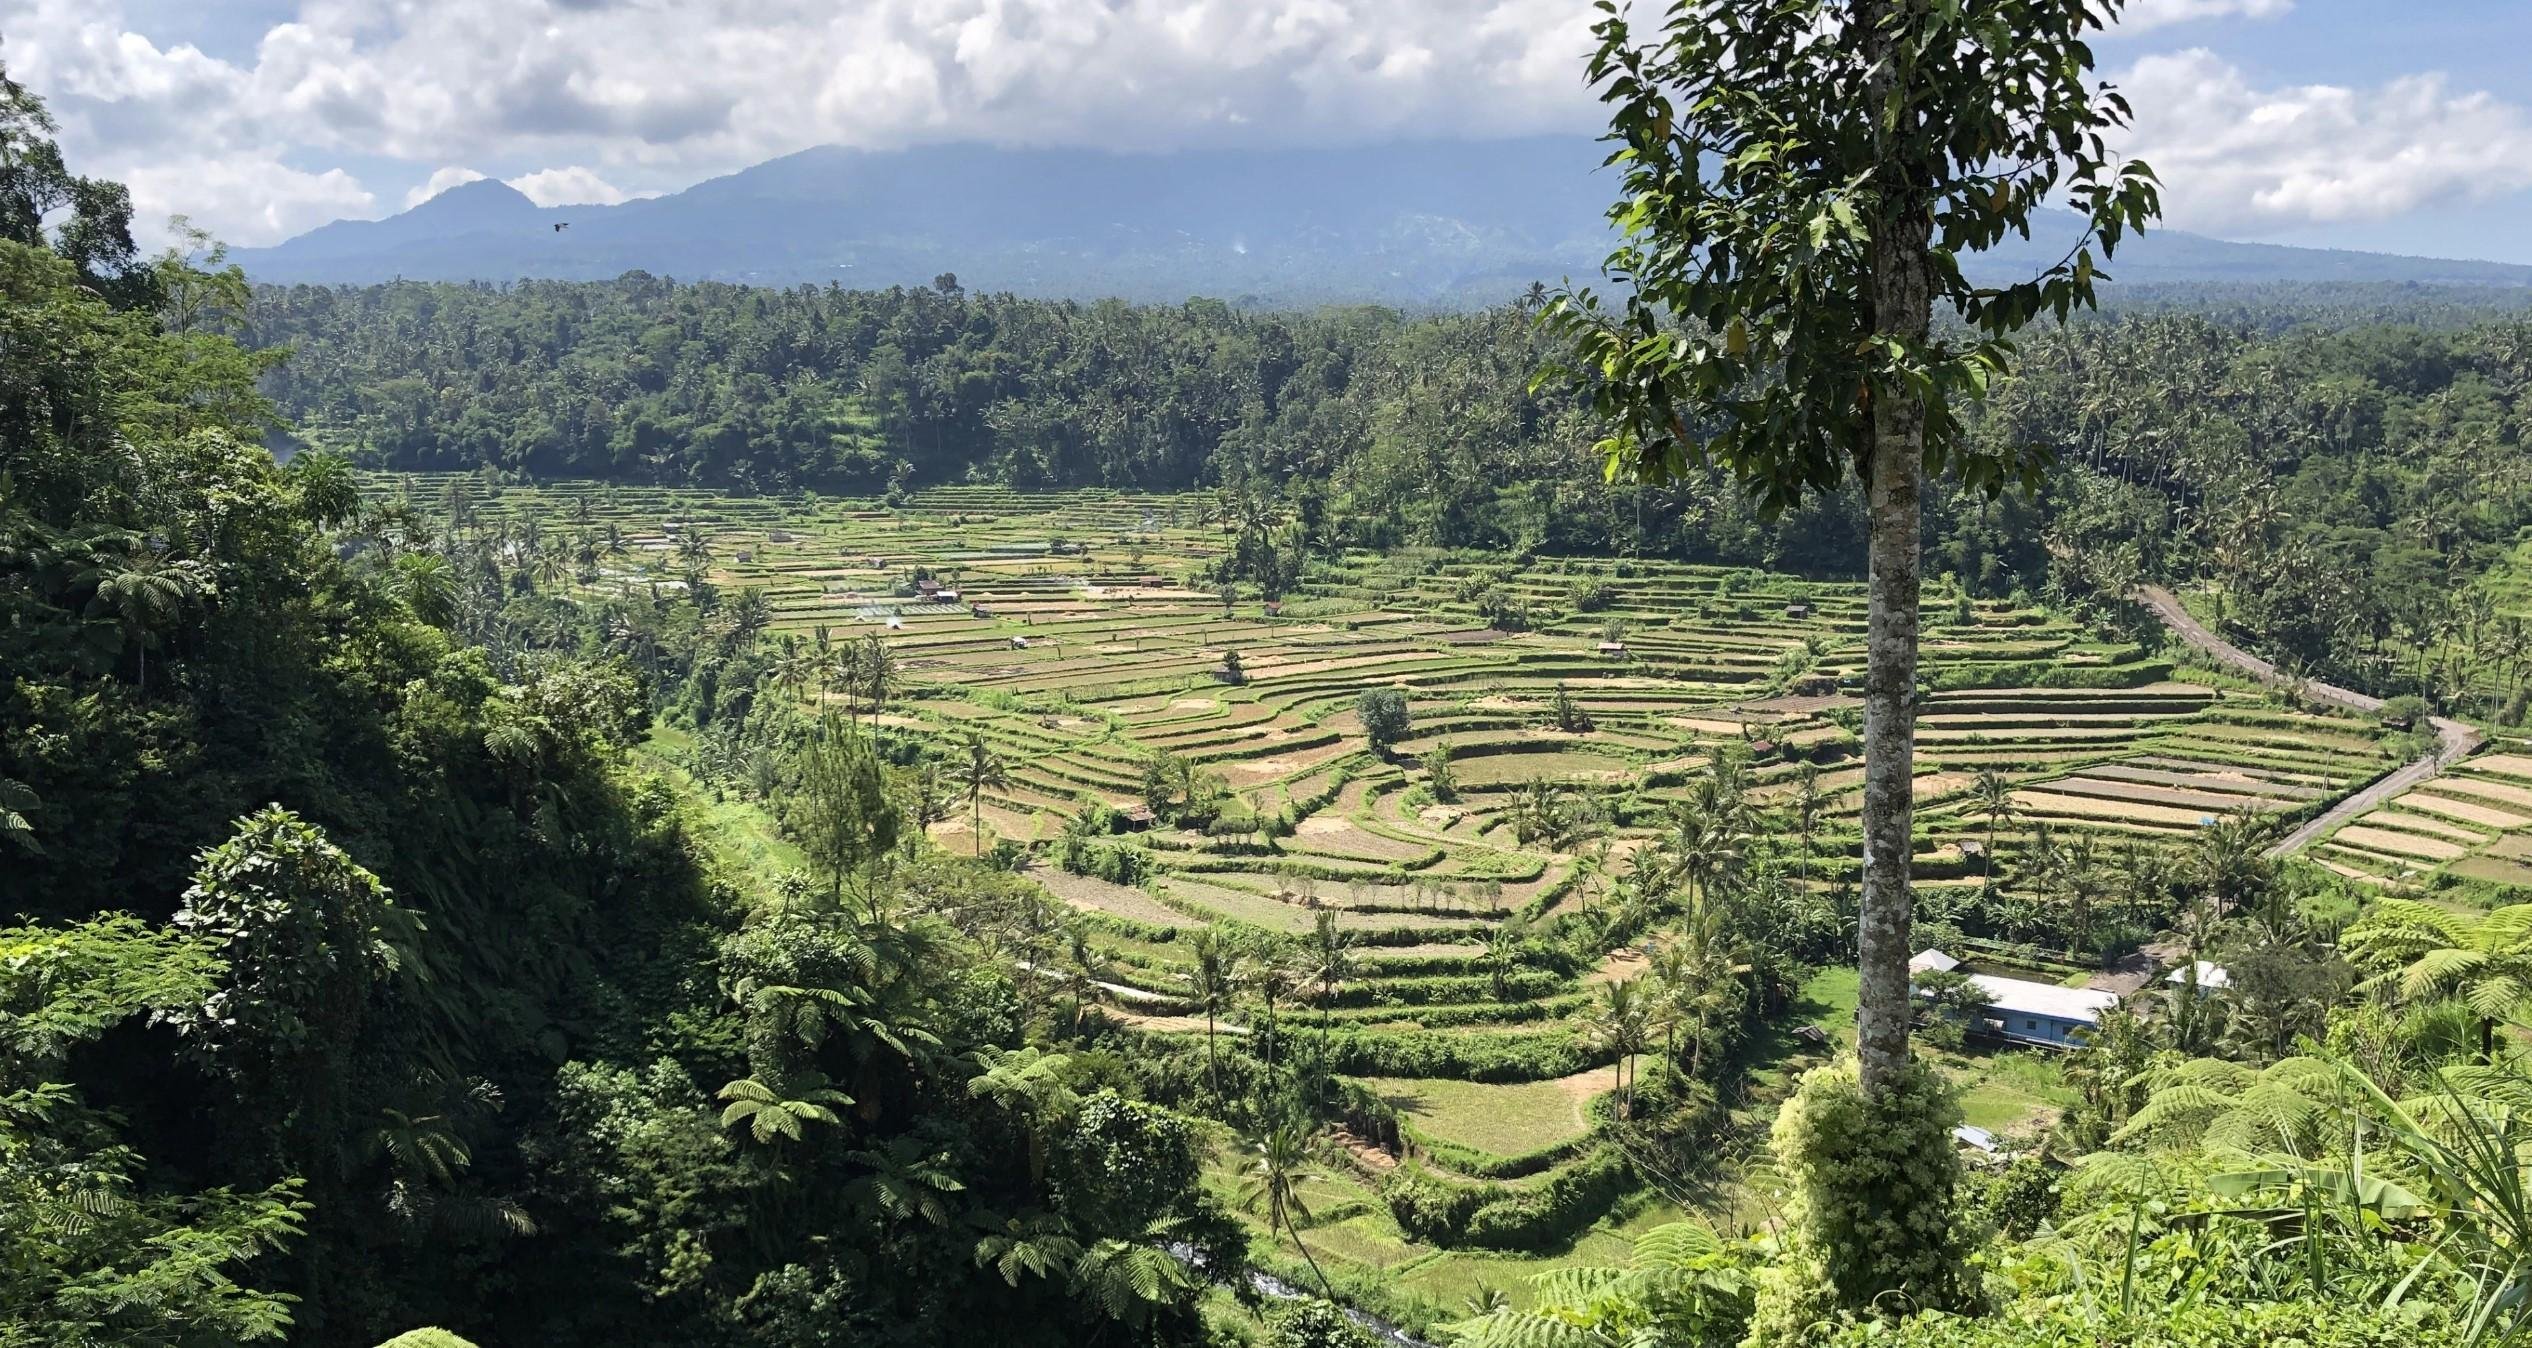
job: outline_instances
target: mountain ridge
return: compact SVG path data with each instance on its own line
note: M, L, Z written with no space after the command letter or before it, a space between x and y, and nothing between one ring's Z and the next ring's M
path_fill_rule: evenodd
M1432 308L1499 301L1535 282L1594 276L1610 241L1603 214L1617 187L1592 144L1564 136L1408 145L1148 154L956 144L890 152L819 146L703 181L676 193L607 205L541 207L496 179L464 183L383 220L334 222L273 246L232 252L255 281L359 284L389 280L608 279L635 269L687 280L887 287L954 273L970 288L1048 297L1174 302L1199 294L1250 304L1365 302ZM2123 282L2165 284L2293 281L2532 287L2532 266L2227 241L2160 229L2131 242L2107 271ZM2009 279L2061 258L2079 229L2073 216L2050 212L2037 219L2032 240L2014 239L1969 264L1976 279Z

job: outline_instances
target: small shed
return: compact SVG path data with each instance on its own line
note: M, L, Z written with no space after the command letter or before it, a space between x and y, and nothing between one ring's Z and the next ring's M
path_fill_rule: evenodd
M1281 601L1266 601L1263 606L1264 616L1271 618L1281 616L1283 606Z
M988 618L992 616L990 610L982 604L970 603L969 608L971 617L980 618Z
M1794 1030L1793 1037L1799 1042L1813 1049L1827 1049L1832 1042L1826 1030L1819 1026L1806 1024Z
M1929 948L1912 957L1909 963L1909 970L1912 975L1929 972L1953 972L1959 968L1960 961L1939 949Z
M928 596L935 595L943 588L938 580L926 577L917 579L915 583L916 591L920 594Z
M931 596L934 602L955 604L960 600L959 591L944 588L932 591Z
M1812 607L1806 603L1791 603L1786 605L1783 611L1784 617L1788 619L1808 619L1812 613Z
M1150 828L1156 821L1156 814L1148 804L1135 804L1120 812L1119 817L1125 827L1131 830L1142 830Z
M1623 642L1615 641L1604 641L1597 644L1596 651L1603 656L1621 656L1627 653L1627 647Z
M2164 981L2175 986L2186 987L2194 986L2201 995L2223 990L2230 985L2229 971L2222 966L2201 959L2174 969L2165 975Z
M1031 646L1029 639L1022 635L1014 635L1009 638L1009 644L1012 649L1027 649Z
M736 560L741 564L752 563L755 559L755 551L748 549L742 549L735 553Z
M2000 1154L2001 1148L1994 1134L1989 1130L1965 1124L1952 1129L1952 1137L1960 1147L1984 1156L1995 1156Z

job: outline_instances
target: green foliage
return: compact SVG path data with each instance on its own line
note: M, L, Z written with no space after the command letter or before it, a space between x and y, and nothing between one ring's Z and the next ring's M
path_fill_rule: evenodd
M1404 694L1399 689L1383 687L1366 689L1356 699L1357 718L1375 750L1385 748L1408 735L1410 728L1410 711Z
M476 1348L467 1339L432 1326L404 1332L380 1344L377 1348Z
M222 968L206 943L121 916L70 926L0 928L0 1342L32 1348L82 1348L100 1342L164 1345L280 1340L292 1322L293 1298L255 1285L273 1276L275 1256L301 1236L307 1207L294 1180L250 1191L217 1188L172 1192L124 1137L123 1120L90 1106L70 1077L75 1054L126 1021L194 1010L213 994Z
M1739 1341L1751 1310L1747 1250L1728 1244L1697 1222L1673 1222L1654 1228L1636 1239L1631 1266L1621 1269L1581 1266L1556 1269L1535 1277L1536 1304L1520 1311L1504 1305L1443 1329L1453 1348L1552 1348L1566 1344L1655 1343L1683 1348L1724 1348Z
M1304 1297L1279 1305L1267 1318L1267 1348L1374 1348L1375 1340L1350 1320L1341 1308L1331 1302L1313 1297Z
M1817 1342L1826 1348L2086 1348L2111 1343L2127 1348L2233 1348L2247 1344L2293 1345L2297 1348L2456 1348L2467 1341L2447 1317L2430 1307L2414 1304L2388 1310L2336 1301L2182 1304L2123 1317L2105 1317L2086 1310L2033 1302L1984 1319L1929 1312L1894 1325L1851 1326Z
M1772 1137L1777 1166L1791 1187L1782 1255L1763 1274L1752 1331L1752 1344L1813 1343L1816 1325L1842 1316L1916 1309L1961 1309L1978 1299L1962 1225L1955 1218L1961 1167L1950 1134L1961 1118L1950 1089L1930 1066L1913 1064L1896 1090L1877 1101L1864 1097L1851 1061L1811 1070L1778 1115Z

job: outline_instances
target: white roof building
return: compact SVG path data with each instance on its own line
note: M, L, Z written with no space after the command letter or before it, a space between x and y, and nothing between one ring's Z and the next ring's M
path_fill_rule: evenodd
M1986 997L1988 1006L2003 1012L2034 1015L2083 1024L2097 1024L2101 1013L2119 1004L2117 993L1998 977L1974 973L1968 980Z
M2222 966L2206 961L2200 960L2173 970L2166 975L2164 981L2176 985L2186 985L2191 982L2193 971L2195 984L2202 990L2220 990L2229 986L2229 972Z
M1911 974L1930 972L1951 972L1958 968L1960 961L1938 949L1928 949L1913 956L1908 966Z

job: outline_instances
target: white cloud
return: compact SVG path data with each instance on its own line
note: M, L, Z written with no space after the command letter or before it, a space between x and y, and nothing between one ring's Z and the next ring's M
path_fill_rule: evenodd
M435 171L425 182L410 190L404 198L404 206L409 209L433 198L451 188L470 182L482 180L486 175L469 167L457 166L443 166Z
M2241 70L2202 48L2140 59L2117 82L2136 108L2138 121L2130 152L2150 163L2164 183L2166 212L2174 226L2218 233L2269 230L2323 222L2383 219L2447 201L2480 199L2532 187L2532 113L2484 93L2453 90L2438 74L2406 76L2367 90L2327 84L2255 89Z
M541 171L507 179L508 185L523 193L539 206L590 204L612 205L627 200L628 194L612 185L588 168L576 165Z
M2118 33L2130 36L2167 25L2206 19L2234 17L2256 19L2277 17L2291 10L2295 0L2131 0L2117 26Z
M1591 12L1585 0L804 0L724 0L712 5L610 0L299 0L289 22L248 26L213 54L134 31L118 0L0 0L11 73L52 99L66 148L84 171L134 180L149 214L183 210L241 243L266 241L327 211L360 215L376 208L354 174L408 181L435 166L475 164L544 202L609 202L673 187L821 143L883 148L951 140L1150 149L1225 143L1285 144L1557 131L1586 137L1602 124L1580 70ZM2119 80L2140 115L2133 148L2162 174L2174 223L2221 232L2370 217L2532 185L2524 110L2421 74L2367 90L2322 86L2265 89L2205 50L2142 57ZM2122 33L2215 18L2275 18L2293 0L2133 0ZM440 191L474 169L439 168L420 192Z
M272 243L337 219L374 217L378 212L375 196L341 168L312 174L264 157L243 156L154 162L127 166L118 172L133 194L136 236L149 245L170 241L164 224L177 214L226 243L251 246Z

